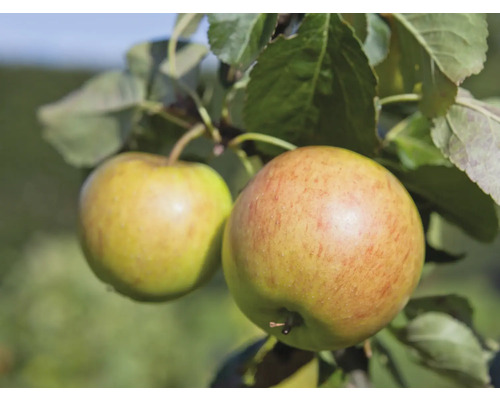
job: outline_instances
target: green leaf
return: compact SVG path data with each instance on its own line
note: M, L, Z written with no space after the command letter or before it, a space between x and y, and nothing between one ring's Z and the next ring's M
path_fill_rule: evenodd
M448 252L444 250L435 248L428 243L426 243L425 258L425 263L431 262L438 263L448 263L455 262L461 260L465 257L464 253L456 255Z
M433 209L449 221L457 225L470 235L478 240L488 242L493 240L497 236L498 224L494 202L473 182L461 171L456 168L436 165L426 165L414 170L405 170L396 165L386 164L389 169L396 175L409 190L421 196L432 204Z
M451 166L450 162L446 159L438 148L434 144L431 137L431 125L429 120L418 111L400 122L396 125L387 133L386 140L393 144L400 160L404 166L410 169L415 169L424 165L442 165Z
M394 14L394 16L409 34L415 38L424 53L434 62L436 67L455 85L461 84L466 77L480 72L486 59L487 44L486 40L488 33L485 14L429 13L425 14Z
M457 91L457 86L442 73L436 66L435 62L428 53L425 52L421 45L411 32L397 22L396 29L398 36L401 56L400 57L400 71L403 79L404 87L407 92L422 92L422 98L419 105L424 115L428 117L432 117L445 114L447 110L454 101Z
M373 368L381 369L381 367L386 370L385 373L389 374L389 375L399 387L406 388L410 387L401 369L392 353L391 349L385 342L383 338L384 334L389 331L386 329L377 334L377 335L371 338L371 344L373 352L373 355L370 361L369 368L369 372L372 377L380 371L373 372Z
M57 149L68 163L77 166L92 167L108 156L119 150L130 136L136 107L144 99L144 92L140 80L128 73L118 72L106 72L91 79L81 88L58 101L41 107L38 112L38 117L44 128L44 138Z
M257 341L241 351L239 351L229 357L218 371L214 379L211 384L211 387L273 387L285 382L288 378L292 378L296 372L301 373L300 369L312 361L315 361L313 352L306 351L293 348L279 342L273 337L269 337ZM314 377L315 382L318 380L317 371ZM306 380L310 380L309 373Z
M246 69L256 58L263 48L267 45L276 26L277 20L277 14L259 14L254 13L238 14L224 13L222 14L209 14L208 19L210 26L208 32L209 41L212 52L222 61L239 69Z
M201 62L208 53L208 48L202 44L190 43L178 49L175 56L175 71L177 77L182 77L186 75L191 71L198 67ZM169 60L165 59L160 64L158 69L166 75L170 75L169 64Z
M244 110L244 117L247 128L252 131L269 134L301 145L308 144L328 144L347 148L366 155L371 155L378 143L376 132L376 116L374 102L376 79L358 40L354 37L353 30L335 14L307 14L296 35L289 38L279 37L264 50L251 72L247 92L247 99Z
M376 14L370 13L366 14L367 20L367 35L362 46L369 60L371 66L375 66L379 64L387 57L389 50L391 32L389 26L385 23L381 17Z
M193 35L196 31L199 25L205 14L201 13L178 13L174 29L180 29L180 37L187 39Z
M490 364L489 372L491 380L493 387L498 388L500 388L500 351L498 351L492 359L491 363Z
M281 382L290 377L302 367L314 359L314 353L309 351L302 350L290 347L276 340L272 347L263 347L256 356L246 372L246 381L251 382L251 386L260 388L277 386Z
M146 99L161 102L165 105L169 105L178 100L178 96L181 91L174 81L166 72L168 69L168 40L160 40L158 41L146 42L140 43L132 47L126 54L127 66L128 70L142 81L144 90L146 94ZM176 62L177 76L182 80L183 84L195 91L198 82L199 68L199 64L206 53L206 48L202 45L178 41L176 51Z
M251 361L268 340L266 337L253 343L242 350L234 353L229 357L217 371L216 375L210 385L213 388L237 388L246 387L246 386L243 380L243 375Z
M484 192L490 194L495 201L500 205L500 108L474 99L465 91L461 90L456 104L451 107L445 117L435 118L432 133L432 138L437 146L450 161L467 174L472 181L476 182Z
M466 77L480 72L485 61L487 48L486 39L488 34L485 16L481 14L393 14L397 21L397 31L400 38L402 71L406 89L411 91L418 90L421 83L423 96L420 106L421 111L428 117L434 117L444 115L453 102L457 93L457 87Z
M404 328L396 330L398 338L404 343L416 351L421 363L460 382L464 385L474 387L484 387L489 384L487 361L480 344L471 330L463 323L444 313L438 312L428 312L418 316L407 324Z
M404 309L405 315L410 319L414 319L420 315L430 311L444 313L449 315L465 324L471 328L473 325L472 316L473 318L473 309L466 297L453 294L448 295L441 295L427 296L414 298L409 301Z
M341 17L344 21L350 25L359 41L364 43L368 34L368 29L367 14L363 13L341 13Z
M391 36L391 32L389 27L379 15L370 13L366 14L358 13L353 14L342 14L342 18L353 28L357 38L363 43L363 49L369 60L370 65L375 66L382 62L386 57L388 55Z

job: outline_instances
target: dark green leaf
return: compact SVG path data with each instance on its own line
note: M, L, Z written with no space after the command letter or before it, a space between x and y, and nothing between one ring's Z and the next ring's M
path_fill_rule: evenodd
M377 145L374 99L376 84L376 79L358 40L354 36L352 30L335 14L307 14L296 35L289 38L279 37L264 50L251 72L244 112L244 117L247 129L276 136L300 144L329 144L347 148L370 156Z
M401 94L413 91L413 82L410 88L405 88L402 70L403 65L402 61L408 59L408 50L400 44L401 39L398 34L397 23L393 18L385 18L391 29L389 45L389 52L386 58L379 64L374 67L378 78L378 94L380 98L382 98L398 94ZM404 54L404 58L402 58L402 54Z
M342 19L350 25L354 31L355 35L361 43L364 43L368 34L368 29L367 14L363 13L342 13L341 15Z
M420 315L431 311L445 313L462 322L471 328L472 326L473 309L466 297L452 294L450 295L440 295L420 297L414 298L409 301L404 310L405 315L410 319L414 319Z
M301 350L290 347L278 341L270 350L257 355L255 359L255 364L250 367L247 374L252 376L253 386L262 388L275 386L289 377L314 358L314 353L309 351Z
M420 103L420 109L423 114L431 118L437 116L445 114L454 101L456 97L458 89L456 85L451 82L442 72L435 67L434 62L432 60L421 63L422 73L422 99Z
M333 352L336 363L346 376L348 382L348 386L353 387L363 388L372 386L368 374L369 360L366 354L364 347L355 346L342 349L340 349Z
M211 387L272 387L278 385L283 381L290 377L302 367L314 360L314 353L293 348L279 342L273 337L269 337L258 341L249 346L242 351L238 352L230 357L219 370L215 378L211 384Z
M434 144L431 137L431 125L429 120L419 112L413 114L396 125L387 133L386 141L393 143L399 158L404 166L410 169L415 169L424 165L444 165L451 166L450 162L446 159L438 148Z
M373 356L377 358L381 365L387 369L387 371L399 387L405 388L410 387L406 380L389 347L387 346L382 338L383 334L379 334L371 339L373 352ZM373 364L373 357L370 364L369 368L374 368Z
M487 361L479 342L471 330L463 323L444 313L438 312L426 312L413 319L403 328L396 331L398 338L404 343L415 350L419 357L421 363L460 382L462 385L474 387L483 387L489 384Z
M438 263L449 263L458 261L464 258L466 254L461 254L455 255L441 249L437 249L426 243L425 259L425 263L433 262Z
M457 91L457 86L448 78L443 73L436 65L435 61L425 50L415 36L414 32L398 21L395 25L398 35L401 56L400 61L401 65L400 69L403 79L405 90L408 92L421 92L423 96L420 105L420 109L426 117L432 117L445 114L447 110L454 101Z
M496 388L500 388L500 351L496 353L496 354L493 358L490 364L489 372L491 380L492 385Z
M480 241L492 241L496 236L498 229L498 223L494 203L491 198L487 195L461 171L454 167L438 166L423 166L415 170L407 171L395 165L387 164L388 168L398 177L407 188L430 202L435 210L445 218L463 229L470 235Z
M382 62L386 57L389 51L389 48L391 32L387 24L376 14L369 13L367 15L367 27L368 29L366 38L363 44L363 49L367 55L371 66L375 66Z
M239 69L246 69L256 58L269 41L277 23L277 14L237 14L225 13L223 14L209 14L208 18L210 26L208 32L209 41L212 52L222 61Z
M474 99L466 91L461 91L456 103L451 107L445 117L441 117L434 120L435 125L431 132L434 142L448 159L460 169L466 172L470 179L477 183L482 190L491 195L496 202L500 205L500 108Z
M178 13L174 29L180 29L180 37L187 39L195 33L204 15L203 13Z
M267 342L268 338L264 338L253 343L244 349L230 356L219 369L215 377L210 385L213 388L238 388L246 386L243 380L243 376L250 362L264 345Z
M62 155L67 162L76 166L92 167L108 156L119 150L130 136L136 106L144 99L144 92L140 80L128 73L116 72L108 72L97 76L88 81L83 87L55 103L43 106L39 109L38 116L44 127L44 136Z

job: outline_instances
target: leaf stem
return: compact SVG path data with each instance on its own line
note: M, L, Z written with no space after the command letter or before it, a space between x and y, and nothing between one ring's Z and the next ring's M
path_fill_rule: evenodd
M482 114L491 119L492 119L498 123L500 123L500 116L497 115L490 112L490 111L483 107L478 106L472 103L473 102L468 102L459 98L457 98L455 102L455 104L468 108Z
M219 131L213 124L209 114L205 107L203 106L202 101L196 92L183 83L182 81L178 80L177 83L182 89L188 93L188 94L194 101L199 114L203 122L207 128L214 142L219 143L222 141L222 138Z
M182 33L185 29L197 15L194 13L185 13L174 28L172 34L168 43L168 65L170 74L173 78L177 79L176 66L175 62L176 56L176 49L179 38Z
M228 147L233 148L237 147L242 143L249 140L253 140L275 145L275 146L280 147L287 150L293 150L297 148L297 146L278 138L259 133L249 132L237 136L228 143Z
M219 131L213 124L209 114L205 107L203 106L202 101L196 92L179 79L176 69L176 49L179 38L182 33L196 15L195 13L190 13L184 15L177 25L176 25L168 43L168 68L169 74L176 84L190 96L194 101L199 114L203 122L206 126L214 142L219 143L223 140L222 139Z
M378 100L378 105L383 106L389 104L401 102L413 102L420 101L422 97L420 94L412 93L406 93L404 94L394 95L383 98Z
M183 128L187 129L191 128L192 124L172 114L168 113L162 103L151 101L146 101L142 102L139 106L144 110L149 112L153 114L156 114L173 123Z
M239 149L234 149L235 152L238 157L242 163L247 173L250 177L254 176L256 172L247 155L245 151L241 149L237 148Z
M194 139L201 136L205 133L206 129L204 125L200 123L198 123L180 137L180 139L176 142L169 155L167 165L172 166L179 158L182 152L188 143Z

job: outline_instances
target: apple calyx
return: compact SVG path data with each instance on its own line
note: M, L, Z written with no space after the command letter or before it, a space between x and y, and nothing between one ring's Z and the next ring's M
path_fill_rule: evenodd
M272 322L274 321L269 322L269 326L272 328L279 327L283 327L282 331L280 332L284 335L288 335L291 331L293 327L299 326L303 324L303 320L299 313L291 311L289 311L285 309L287 316L285 320L285 322Z

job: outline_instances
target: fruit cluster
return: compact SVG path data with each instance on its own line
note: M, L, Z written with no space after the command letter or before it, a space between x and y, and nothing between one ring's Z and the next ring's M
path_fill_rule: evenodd
M233 203L226 184L216 171L203 164L178 161L172 163L164 156L135 152L120 154L105 162L90 175L82 187L79 206L80 238L88 263L97 276L123 294L139 301L163 301L177 298L192 291L210 279L222 262L226 282L238 306L251 321L286 344L305 350L333 350L356 344L371 336L388 324L405 305L419 280L424 260L425 242L421 220L414 202L402 184L386 169L370 159L345 149L322 146L309 146L286 152L267 163L252 179Z

